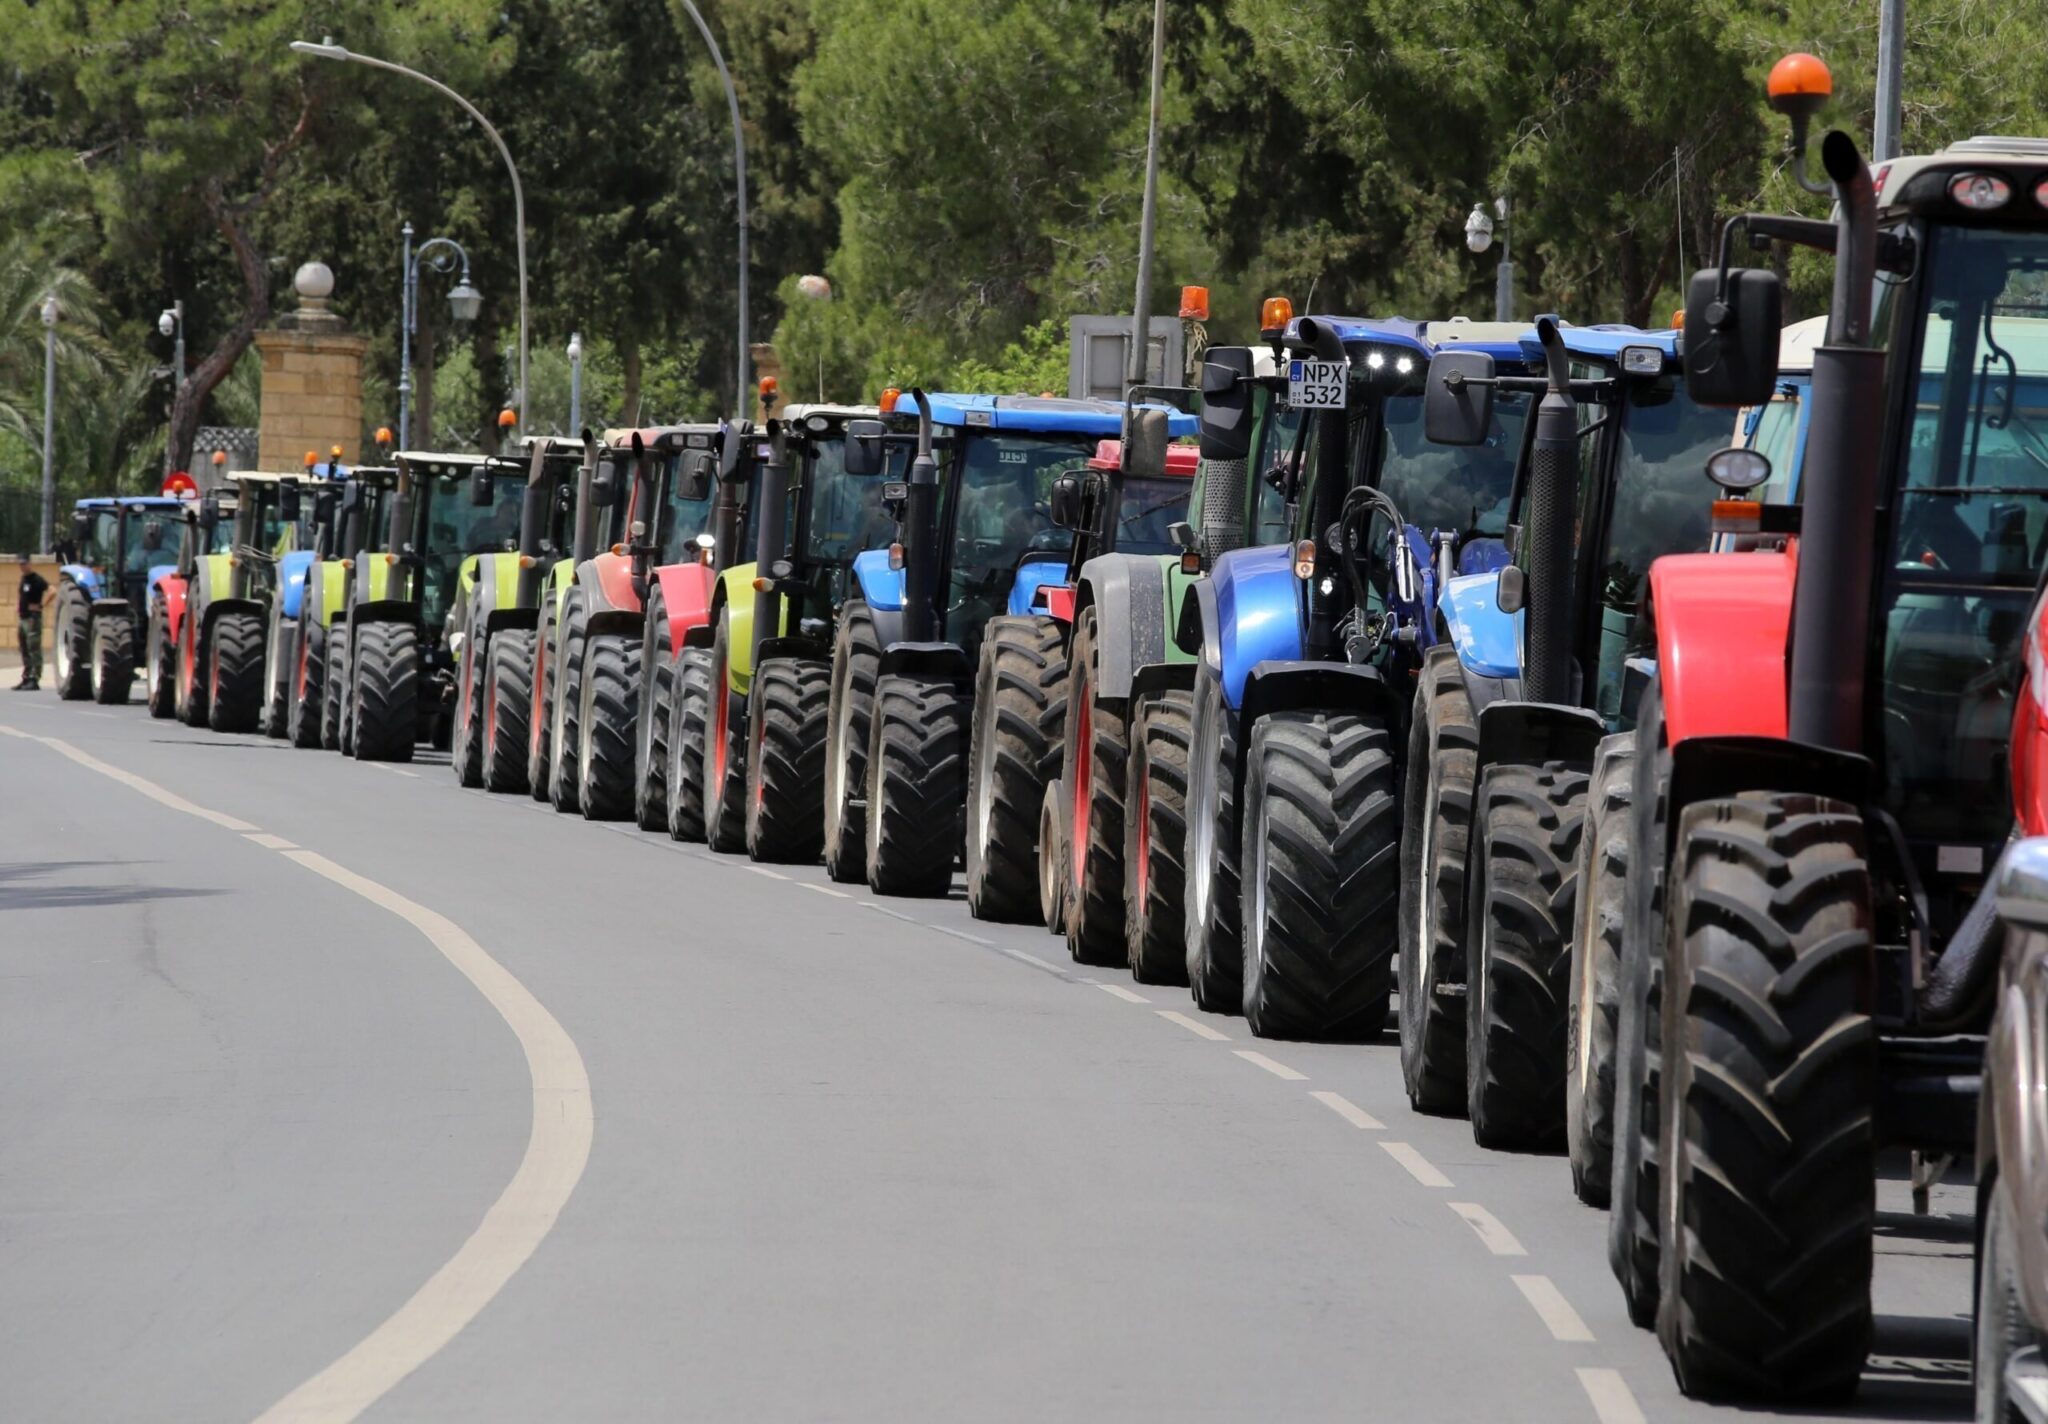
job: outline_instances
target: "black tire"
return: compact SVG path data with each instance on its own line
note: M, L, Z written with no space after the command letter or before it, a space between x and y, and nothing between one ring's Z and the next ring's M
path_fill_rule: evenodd
M667 831L669 819L668 792L669 746L676 670L671 630L662 591L657 585L651 590L643 639L636 731L636 781L633 819L640 829L652 832Z
M1041 804L1038 840L1038 877L1042 922L1049 933L1063 936L1065 919L1066 851L1064 836L1065 814L1068 804L1063 782L1056 776L1047 786Z
M285 618L282 613L282 598L280 593L274 606L266 647L265 670L265 706L260 727L268 737L283 739L287 736L289 711L288 680L294 668L293 658L298 645L298 620Z
M450 765L460 786L474 789L482 786L483 741L480 730L483 718L482 707L488 650L478 630L478 620L473 614L458 666L451 734Z
M1701 1397L1832 1403L1853 1395L1871 1344L1875 1208L1876 1032L1868 1010L1874 996L1871 885L1860 812L1847 803L1804 795L1750 793L1687 807L1679 824L1668 902L1663 1040L1670 1051L1662 1084L1662 1219L1679 1227L1666 1233L1660 1260L1659 1334L1684 1392Z
M302 619L298 626L290 675L287 685L287 736L294 748L309 749L319 746L324 687L326 630L317 623Z
M585 648L587 640L587 596L581 588L570 589L561 622L550 689L549 716L546 733L548 768L546 779L546 799L558 813L573 814L579 810L577 798L580 749L580 719Z
M1419 677L1407 759L1400 903L1399 1017L1403 1079L1411 1105L1420 1112L1453 1115L1465 1109L1467 1052L1464 957L1465 873L1477 759L1477 728L1454 649L1441 645L1427 652Z
M1670 778L1670 751L1664 735L1660 681L1653 677L1639 702L1635 734L1635 787L1629 827L1630 874L1623 887L1624 927L1616 1033L1615 1133L1608 1227L1608 1255L1634 1323L1647 1329L1654 1322L1658 1305L1659 1098L1661 1093L1663 888L1667 870L1665 829Z
M1397 925L1399 807L1391 735L1375 718L1303 711L1274 713L1257 721L1249 739L1242 815L1243 1012L1254 1035L1267 1038L1362 1040L1381 1032L1389 1015Z
M348 717L352 756L359 761L411 762L419 727L418 711L420 671L419 630L408 622L374 622L359 628L351 679Z
M1125 801L1127 890L1125 936L1128 963L1135 980L1144 983L1181 986L1187 983L1184 905L1188 775L1192 725L1192 697L1187 691L1169 690L1141 699L1133 722Z
M530 739L532 665L535 631L520 628L504 628L491 638L482 742L482 772L484 789L497 793L518 793L528 790L527 780Z
M1125 938L1124 798L1128 753L1127 701L1098 695L1100 624L1095 606L1081 610L1071 657L1062 778L1068 782L1074 810L1069 846L1066 924L1069 953L1076 962L1092 965L1125 965L1129 959Z
M1235 799L1236 732L1235 715L1224 702L1220 683L1205 666L1197 669L1187 802L1185 958L1193 1001L1203 1010L1235 1014L1242 1010L1242 948L1239 917L1239 867L1240 835Z
M91 634L91 688L93 700L100 705L125 705L129 702L135 669L135 628L133 619L129 614L108 612L93 619Z
M177 649L177 679L176 710L178 718L187 728L204 729L208 724L207 691L208 686L207 637L202 611L188 603L183 626L191 641Z
M1565 1033L1570 984L1569 932L1576 900L1576 872L1588 782L1585 769L1552 761L1539 766L1500 762L1487 768L1481 781L1470 861L1475 870L1467 922L1467 1107L1476 1143L1491 1148L1546 1150L1562 1145L1564 1132Z
M637 781L635 764L642 646L637 635L605 634L586 638L580 681L577 805L586 821L624 821L633 815Z
M264 671L265 626L255 613L231 609L222 613L214 622L207 640L207 722L214 732L245 733L257 731L265 694Z
M675 671L667 764L667 826L672 839L702 843L705 837L703 772L697 750L703 743L708 716L712 670L710 649L689 646L678 658Z
M2006 1364L2018 1349L2040 1343L2021 1301L2016 1274L2017 1253L2012 1215L2002 1183L1994 1177L1980 1197L1979 1213L1981 1238L1978 1252L1972 1366L1975 1407L1973 1418L1980 1424L2025 1424L2025 1416L2009 1396L2005 1379Z
M327 629L323 693L320 714L320 745L323 750L343 751L342 734L349 696L347 680L347 650L350 640L350 625L341 617Z
M750 730L745 789L747 854L755 861L809 865L821 855L824 834L825 734L830 702L830 664L815 659L771 658L757 668L751 692Z
M1574 1192L1581 1202L1603 1210L1610 1202L1612 1182L1617 1021L1620 995L1619 970L1624 923L1635 747L1631 732L1604 738L1597 752L1587 798L1586 826L1581 838L1566 1033L1566 1145Z
M866 876L866 823L867 761L880 652L871 614L864 602L856 597L843 605L834 642L830 710L827 732L827 778L825 812L825 865L829 878L841 883L864 883Z
M735 854L745 851L747 732L747 699L733 690L731 679L729 620L721 609L713 639L710 677L707 693L708 719L697 748L705 797L704 808L705 841L709 849L720 853Z
M529 719L527 761L527 784L529 793L534 800L544 802L548 799L551 766L549 742L552 726L555 668L560 655L559 630L552 593L543 594L544 608L538 626L534 644L534 659L527 682Z
M951 682L891 673L877 681L868 755L866 875L870 890L882 895L935 897L947 895L961 848L968 732L967 694Z
M90 606L82 591L67 581L62 585L57 601L53 655L56 690L61 700L82 701L91 697L91 617Z
M1038 822L1046 784L1058 774L1067 702L1067 659L1062 627L1051 618L1005 615L988 621L978 657L970 749L971 776L966 813L966 885L969 910L977 919L1028 924L1040 916Z
M157 606L151 613L146 645L145 667L146 699L149 714L156 719L169 719L175 713L176 691L176 654L169 641L168 616L163 608Z

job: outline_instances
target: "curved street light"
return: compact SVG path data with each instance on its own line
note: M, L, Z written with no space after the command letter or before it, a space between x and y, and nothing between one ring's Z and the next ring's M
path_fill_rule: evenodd
M447 295L454 323L462 326L476 319L482 305L482 294L470 284L470 257L460 243L450 237L433 237L415 249L412 245L413 229L408 221L402 227L404 255L402 281L401 364L399 387L399 449L409 449L411 379L410 346L417 327L419 269L423 262L445 274L459 257L462 276Z
M426 84L457 103L483 128L498 150L509 173L515 204L515 235L519 289L520 316L518 389L513 409L524 412L528 380L528 290L523 193L518 171L503 137L473 104L440 80L400 64L354 52L329 40L318 43L292 40L291 50L317 58L362 64L400 74Z
M738 330L735 395L735 406L740 418L744 418L751 387L747 378L750 358L750 339L748 305L748 273L749 221L743 128L736 93L718 43L692 0L680 0L710 51L727 98L733 128L737 195L738 273Z

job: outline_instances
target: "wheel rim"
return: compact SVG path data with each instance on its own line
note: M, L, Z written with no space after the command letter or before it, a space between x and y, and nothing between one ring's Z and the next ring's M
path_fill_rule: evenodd
M1135 817L1134 830L1135 863L1132 869L1134 879L1133 894L1138 911L1143 916L1149 908L1150 853L1149 796L1149 765L1140 748L1137 759L1138 767L1134 790L1133 805L1126 813Z
M96 624L93 631L92 636L89 676L93 691L97 693L103 688L103 666L102 645L104 636L102 628Z
M552 708L551 690L548 683L548 668L546 660L548 638L544 637L536 643L533 687L536 694L543 699L543 707ZM542 749L544 730L543 719L530 716L529 739L529 755L537 759Z
M1077 890L1082 886L1089 838L1089 813L1092 777L1092 699L1085 679L1078 688L1072 820L1073 831L1069 848L1069 859L1072 885Z
M1207 920L1215 828L1216 758L1220 755L1220 736L1216 723L1219 709L1205 696L1200 709L1213 715L1198 716L1198 753L1190 763L1187 874L1187 901L1192 910L1190 924L1200 924Z
M1438 788L1438 770L1435 745L1433 740L1430 747L1430 760L1422 813L1421 867L1420 912L1416 917L1414 953L1416 966L1415 982L1420 993L1425 996L1430 993L1433 951L1433 930L1435 910L1433 866L1433 850Z
M765 770L763 764L765 741L765 717L757 716L752 719L750 760L749 765L755 769L753 777L754 787L753 802L758 807L765 806Z
M715 666L712 681L712 694L714 699L712 740L713 744L713 772L716 783L715 795L722 795L727 773L730 693L727 684L727 667L722 658Z
M848 761L850 754L851 695L843 695L837 699L838 703L833 720L835 734L832 740L834 744L829 767L829 808L836 824L843 815L848 777Z
M1266 925L1267 881L1266 870L1269 811L1263 796L1260 801L1250 848L1250 863L1244 868L1250 896L1243 927L1245 941L1244 978L1248 999L1259 978L1263 959L1263 942Z
M975 780L976 812L976 847L978 856L984 860L991 839L993 812L993 784L995 759L996 713L991 701L987 722L976 750Z
M473 654L473 645L466 640L463 657L462 683L458 711L458 730L466 734L472 722L473 701L475 696L475 660Z

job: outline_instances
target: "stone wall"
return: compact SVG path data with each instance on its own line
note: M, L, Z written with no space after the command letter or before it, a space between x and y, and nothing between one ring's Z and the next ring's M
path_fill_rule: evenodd
M357 460L363 433L362 368L368 340L342 331L262 330L253 337L262 361L258 468L273 471L298 471L309 449L326 461L333 446L341 445L345 463Z

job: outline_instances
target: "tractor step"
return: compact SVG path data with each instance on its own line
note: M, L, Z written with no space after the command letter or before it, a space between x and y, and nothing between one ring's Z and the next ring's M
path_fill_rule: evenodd
M1982 1087L1983 1039L1972 1035L1935 1039L1885 1039L1880 1041L1877 1122L1880 1140L1925 1150L1968 1154L1974 1151L1978 1101Z

